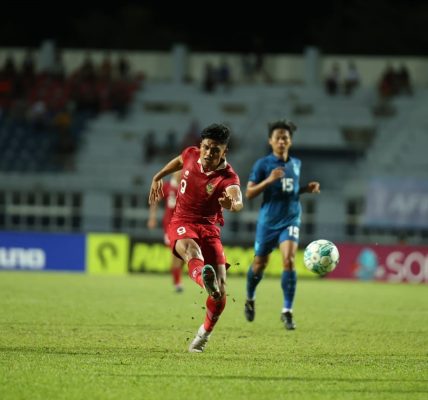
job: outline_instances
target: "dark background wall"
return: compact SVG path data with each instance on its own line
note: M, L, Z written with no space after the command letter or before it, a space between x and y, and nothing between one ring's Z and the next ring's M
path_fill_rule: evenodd
M131 1L127 0L110 4L106 2L99 4L57 2L55 6L39 2L32 4L23 1L7 2L1 6L0 46L38 46L43 39L54 39L59 47L149 50L169 50L174 42L185 42L193 51L252 51L256 49L273 53L301 53L306 45L316 45L326 54L426 55L428 47L428 2L421 0L341 0L313 2L265 2L251 6L238 5L231 2L202 2L199 6L189 7L183 2L169 2Z

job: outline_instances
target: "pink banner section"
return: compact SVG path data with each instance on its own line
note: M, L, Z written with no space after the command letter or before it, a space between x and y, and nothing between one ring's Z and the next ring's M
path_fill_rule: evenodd
M343 244L337 244L340 255L340 260L338 265L335 270L328 274L328 278L372 280L391 282L428 283L428 246L399 246Z

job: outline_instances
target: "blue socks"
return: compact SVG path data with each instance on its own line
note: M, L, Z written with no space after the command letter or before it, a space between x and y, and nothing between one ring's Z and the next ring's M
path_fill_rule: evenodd
M284 297L284 308L291 310L293 305L293 303L296 287L297 278L296 271L292 270L293 271L287 271L283 270L281 278L281 286L283 291Z
M251 264L250 266L247 273L247 299L250 300L254 300L256 288L259 283L262 279L263 277L263 273L259 274L255 274L253 270L253 269Z
M297 278L296 271L292 270L293 271L283 271L281 277L281 286L283 291L284 299L284 308L291 310L293 306L293 304L296 288ZM263 273L259 274L255 274L253 270L251 265L248 270L247 275L247 300L254 300L256 288L259 283L263 277Z

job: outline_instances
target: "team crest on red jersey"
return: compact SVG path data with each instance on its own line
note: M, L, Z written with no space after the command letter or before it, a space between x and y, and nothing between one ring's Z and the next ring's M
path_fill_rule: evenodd
M214 185L212 183L208 183L206 186L206 190L207 194L211 195L214 190Z

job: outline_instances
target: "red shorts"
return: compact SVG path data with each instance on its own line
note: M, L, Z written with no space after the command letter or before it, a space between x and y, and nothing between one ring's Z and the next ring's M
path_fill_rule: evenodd
M175 244L177 240L184 239L194 239L200 247L205 261L206 263L214 265L226 264L226 261L220 237L220 228L215 225L184 223L170 223L168 230L168 236L170 240L170 246L173 252L177 257L181 258L175 250Z

